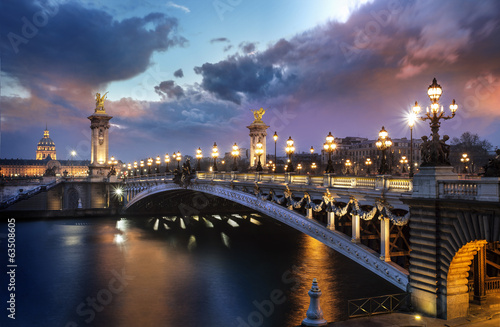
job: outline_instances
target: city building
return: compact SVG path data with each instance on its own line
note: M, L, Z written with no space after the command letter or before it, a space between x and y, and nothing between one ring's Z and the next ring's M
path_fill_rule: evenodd
M56 160L56 147L54 142L49 136L49 130L46 128L42 139L38 142L36 152L36 159L0 159L0 175L7 178L12 177L30 177L53 176L87 176L88 172L90 161L86 160Z

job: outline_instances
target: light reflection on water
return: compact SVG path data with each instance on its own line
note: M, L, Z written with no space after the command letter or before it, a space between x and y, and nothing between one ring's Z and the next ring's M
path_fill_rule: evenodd
M242 321L254 326L297 326L305 316L309 303L308 293L313 278L317 278L322 291L321 306L328 321L346 319L347 299L395 293L399 293L398 289L312 238L260 215L236 215L200 216L195 218L167 217L116 219L91 219L26 222L18 224L19 262L24 272L18 275L19 293L17 326L218 326L243 326ZM110 292L112 283L117 274L128 276L119 292ZM103 305L94 308L85 301L95 298ZM278 303L273 303L274 295L280 294Z

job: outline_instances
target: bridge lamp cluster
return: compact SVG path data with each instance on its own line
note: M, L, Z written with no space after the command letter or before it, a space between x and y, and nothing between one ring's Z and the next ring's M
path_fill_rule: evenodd
M170 157L168 153L166 153L165 156L164 160L166 165L166 169L165 171L167 174L170 170L169 169Z
M389 172L389 168L387 162L386 150L390 148L391 147L393 143L388 133L385 129L383 125L382 128L379 133L379 137L376 143L376 147L380 150L382 151L381 166L380 164L379 174L385 174Z
M233 171L237 171L238 170L237 163L237 159L240 154L239 148L237 144L236 143L232 146L232 150L231 155L233 156L234 160L232 169Z
M285 151L287 154L289 158L288 159L288 164L286 167L286 172L294 172L294 166L293 168L292 157L293 153L295 152L294 141L290 136L288 140L286 142L287 147L286 145Z
M217 170L217 159L219 155L218 148L216 142L214 142L214 144L212 148L212 155L214 162L212 169L212 171L216 172Z
M406 168L405 168L408 163L408 160L406 156L402 156L400 160L400 162L402 165L402 173L405 173L406 172Z
M325 173L334 173L333 163L331 157L333 152L336 148L336 144L334 142L334 136L329 132L325 139L326 141L323 146L323 148L328 154L328 163L326 168Z
M179 150L176 154L174 153L175 154L175 158L177 162L177 169L180 170L180 161L182 160L182 156Z
M350 168L352 165L352 161L351 163L350 159L346 159L345 163L346 169L346 175L349 175L350 173Z
M263 169L261 162L261 157L264 152L263 147L263 145L260 139L259 140L256 145L255 154L257 155L258 159L258 163L256 169L256 171L262 171Z
M464 164L463 171L463 173L466 174L467 172L467 167L468 163L470 160L470 158L469 158L467 153L463 153L461 159L460 157L460 161Z

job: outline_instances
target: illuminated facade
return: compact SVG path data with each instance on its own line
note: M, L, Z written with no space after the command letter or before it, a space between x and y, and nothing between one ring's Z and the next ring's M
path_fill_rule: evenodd
M6 178L25 177L58 176L77 176L82 177L88 175L90 161L86 160L56 160L56 149L54 141L50 138L48 129L46 128L42 139L37 143L36 159L0 159L0 175Z

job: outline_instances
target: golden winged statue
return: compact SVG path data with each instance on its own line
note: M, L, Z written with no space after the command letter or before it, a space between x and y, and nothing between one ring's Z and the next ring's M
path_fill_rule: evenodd
M262 122L262 117L265 113L265 110L262 108L258 109L260 110L251 110L255 118L254 123L257 123Z
M109 92L107 92L101 96L101 94L100 93L96 93L96 111L99 110L104 111L104 102L107 96L107 93Z

